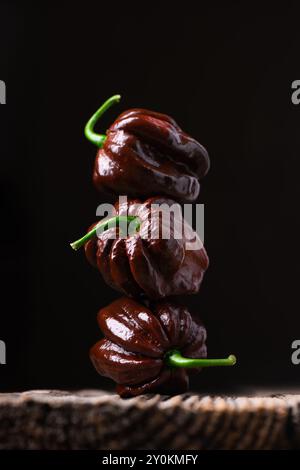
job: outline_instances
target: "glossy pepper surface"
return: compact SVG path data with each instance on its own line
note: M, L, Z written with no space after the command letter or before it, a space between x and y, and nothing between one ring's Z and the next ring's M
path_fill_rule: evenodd
M166 354L173 349L177 349L192 358L206 358L206 331L203 325L195 323L186 308L169 302L163 302L158 304L151 310L131 299L124 297L98 312L98 323L105 337L94 345L90 351L90 357L98 373L114 380L117 384L117 392L124 397L155 392L170 394L185 392L188 388L189 382L187 369L179 368L173 368L166 365L165 360Z
M113 102L117 101L121 98L117 95L106 102L91 119L88 123L85 131L87 138L100 147L96 157L93 175L93 182L98 190L118 194L126 194L130 197L147 197L157 195L166 196L182 202L192 202L196 200L199 194L200 186L199 180L203 178L209 170L210 162L206 149L196 140L184 132L172 118L164 114L144 109L131 109L122 113L109 128L105 136L95 134L93 128L98 118Z
M197 293L199 289L209 262L204 246L195 231L183 220L178 211L179 225L176 217L172 218L172 211L170 217L162 208L180 208L173 200L155 197L147 200L142 204L136 200L130 200L123 204L114 205L116 215L128 214L130 216L137 216L139 223L138 231L130 234L126 237L121 237L117 227L108 229L89 240L85 245L85 251L87 258L92 265L97 267L106 283L115 289L131 297L139 297L145 295L151 299L160 299L171 296ZM169 224L168 238L162 238L162 233L167 224ZM190 249L191 240L196 244L194 249ZM178 236L178 230L182 226L182 232Z
M207 351L205 343L206 339L206 330L200 321L195 321L185 307L169 301L164 301L152 306L151 310L131 299L124 297L98 312L98 323L104 335L103 339L96 343L90 350L90 357L98 373L114 380L117 384L117 392L123 397L129 397L147 393L175 394L185 392L189 386L189 371L198 371L203 367L234 365L236 360L233 355L225 359L206 359Z

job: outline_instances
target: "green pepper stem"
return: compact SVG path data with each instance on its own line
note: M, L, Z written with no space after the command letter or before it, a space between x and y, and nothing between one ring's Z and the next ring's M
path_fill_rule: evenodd
M91 239L97 236L98 229L103 231L111 228L115 228L118 224L122 231L122 224L127 226L130 222L136 221L133 227L134 231L138 231L140 224L139 218L135 216L123 216L119 215L102 221L95 225L92 230L87 233L81 238L70 244L71 247L76 251L84 245Z
M209 359L203 358L199 359L189 358L183 357L180 352L181 351L176 350L172 350L167 354L166 359L166 364L171 367L194 368L220 366L233 366L236 362L236 358L234 355L230 355L228 358L222 359Z
M120 101L121 95L114 95L105 101L97 111L93 115L86 124L85 128L84 133L87 139L100 148L102 148L106 138L106 134L99 134L95 133L94 128L99 119L103 114L107 110L115 103Z

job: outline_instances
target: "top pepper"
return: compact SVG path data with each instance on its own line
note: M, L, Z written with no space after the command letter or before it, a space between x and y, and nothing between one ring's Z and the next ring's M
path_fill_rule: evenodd
M143 109L133 109L123 112L110 127L105 135L94 133L94 127L100 117L109 107L120 99L120 95L115 95L105 102L92 117L88 122L85 128L85 134L88 139L99 147L94 166L93 181L98 190L118 194L126 194L131 197L156 196L154 195L167 196L181 202L192 202L196 200L199 194L200 186L199 180L207 174L210 164L208 153L202 145L183 131L171 117L163 114Z

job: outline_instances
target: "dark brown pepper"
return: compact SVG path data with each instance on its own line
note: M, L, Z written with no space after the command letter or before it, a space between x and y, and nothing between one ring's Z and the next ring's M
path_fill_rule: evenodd
M166 365L165 359L168 352L175 349L192 358L205 358L207 354L205 342L206 338L206 331L203 325L195 322L186 308L177 304L165 301L154 306L152 310L128 298L124 297L115 301L107 307L100 310L98 314L98 323L105 337L94 345L90 351L90 357L98 373L114 380L117 384L117 392L123 397L135 396L144 393L163 393L167 394L182 393L188 389L189 381L189 375L187 369L173 368Z
M140 221L139 231L124 238L120 238L118 229L111 228L103 232L98 236L88 241L85 245L86 256L91 264L97 267L106 283L115 289L131 297L139 297L145 295L151 299L161 299L169 296L191 294L197 293L199 289L209 262L205 249L189 225L184 225L183 238L175 238L176 228L176 216L164 219L163 212L153 210L154 204L161 208L164 203L168 207L179 207L173 200L155 197L147 200L142 204L135 200L130 200L127 204L115 205L116 215L136 215ZM161 234L165 225L170 219L170 239L156 238L146 238L147 234ZM200 244L199 248L192 250L187 247L186 243L196 238Z
M115 194L126 194L130 197L146 197L160 195L169 197L182 202L192 202L196 200L199 194L200 186L199 180L205 176L209 169L210 163L207 151L201 144L184 132L171 117L163 114L143 109L132 109L122 113L110 127L107 132L107 136L103 145L99 150L96 157L93 176L93 180L97 189Z

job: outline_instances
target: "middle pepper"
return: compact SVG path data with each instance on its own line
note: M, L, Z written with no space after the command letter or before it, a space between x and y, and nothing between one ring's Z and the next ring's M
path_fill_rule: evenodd
M171 296L198 293L205 272L208 267L209 261L206 251L198 235L182 217L180 205L171 199L159 197L153 197L148 199L143 203L136 199L115 204L114 211L115 224L106 226L106 230L100 230L106 223L94 224L85 236L71 244L72 248L77 249L84 245L87 258L92 265L97 267L106 283L115 289L131 297L146 296L151 299L160 299ZM121 220L126 226L130 225L127 235L123 234Z

